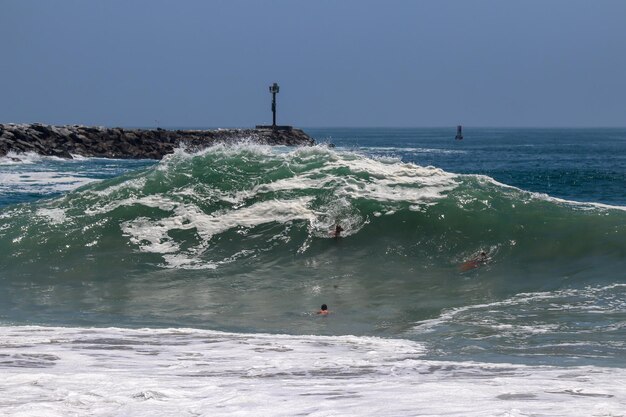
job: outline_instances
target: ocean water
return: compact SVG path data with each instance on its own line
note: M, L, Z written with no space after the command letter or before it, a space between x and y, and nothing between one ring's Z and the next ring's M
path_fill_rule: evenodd
M626 129L465 129L465 140L454 141L454 129L344 129L306 129L318 141L337 145L308 148L267 147L249 143L215 147L193 154L181 149L159 162L82 158L70 161L25 154L0 159L0 375L0 414L32 416L103 415L301 415L626 416ZM314 314L323 302L332 310L328 317ZM330 233L338 223L344 230L338 239Z

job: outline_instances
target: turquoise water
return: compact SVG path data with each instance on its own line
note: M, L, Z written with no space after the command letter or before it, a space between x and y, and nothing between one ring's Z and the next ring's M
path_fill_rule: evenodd
M626 238L626 129L466 129L464 141L454 141L454 129L308 129L317 140L333 142L337 148L273 148L251 145L216 147L194 155L180 151L160 162L85 160L71 162L30 157L27 163L3 161L0 170L5 186L0 192L0 321L5 325L117 326L122 327L188 327L246 333L380 336L424 343L426 358L527 364L624 366L626 362ZM323 321L312 312L325 302L334 313ZM337 223L346 231L339 240L329 234ZM475 262L483 251L487 259Z
M429 129L310 129L307 131L318 140L328 139L337 145L357 149L366 149L374 154L396 156L423 166L432 165L450 172L487 175L505 184L566 199L626 206L626 129L506 129L464 128L464 140L454 141L454 129L437 128Z

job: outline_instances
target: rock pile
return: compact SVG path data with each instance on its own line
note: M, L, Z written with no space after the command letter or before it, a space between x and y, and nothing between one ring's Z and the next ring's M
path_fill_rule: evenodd
M204 148L217 143L232 143L245 140L272 145L307 146L315 145L315 141L300 129L279 130L265 129L177 130L167 130L161 129L151 130L77 126L53 126L38 124L0 124L0 157L11 151L23 153L32 152L43 155L71 158L75 155L94 157L137 159L161 159L165 154L173 153L175 148L183 145L192 150Z

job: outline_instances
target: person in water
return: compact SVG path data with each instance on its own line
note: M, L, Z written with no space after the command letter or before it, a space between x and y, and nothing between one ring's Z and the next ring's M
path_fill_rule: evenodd
M341 232L344 230L338 223L335 228L334 232L332 232L334 237L339 239Z
M327 306L326 304L322 304L320 310L316 313L319 315L328 315L330 311L329 311Z
M459 266L459 268L462 272L477 268L483 264L488 263L486 262L490 259L489 258L486 252L482 251L480 254L472 259L465 262Z

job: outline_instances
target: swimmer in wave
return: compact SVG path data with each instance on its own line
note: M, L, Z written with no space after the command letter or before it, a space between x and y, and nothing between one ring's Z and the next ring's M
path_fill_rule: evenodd
M315 314L322 315L328 315L330 312L326 304L322 304L320 310Z
M479 255L459 265L459 271L463 272L475 269L488 262L490 259L485 251L481 251Z
M343 231L345 230L338 224L337 224L334 230L330 232L333 237L335 238L339 238L341 234L342 230Z

